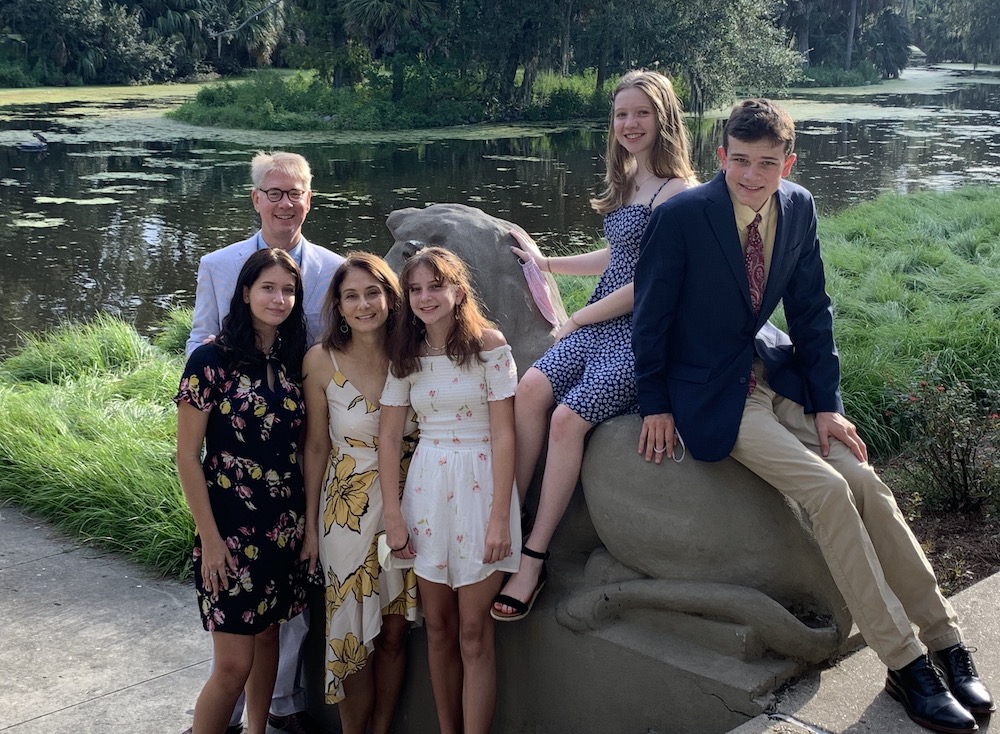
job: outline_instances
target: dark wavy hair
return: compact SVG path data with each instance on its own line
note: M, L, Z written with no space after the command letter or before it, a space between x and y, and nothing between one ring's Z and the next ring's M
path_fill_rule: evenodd
M441 247L425 247L418 251L406 261L399 275L403 294L400 322L390 342L390 364L393 375L402 378L420 369L420 351L425 332L424 326L412 311L409 300L409 284L414 270L421 266L427 267L439 282L453 285L465 296L455 307L455 319L453 327L446 341L446 354L457 365L464 366L475 360L484 361L480 353L484 348L483 331L495 325L483 316L479 303L471 284L471 279L465 262L454 253Z
M788 112L780 105L768 98L746 99L734 106L723 130L723 148L728 152L729 137L751 144L765 139L772 145L782 145L786 157L793 153L796 136L794 123Z
M351 252L334 274L324 300L324 314L328 325L327 330L322 339L322 343L326 348L341 351L350 341L352 336L349 329L346 333L339 329L344 318L339 312L340 296L343 283L350 271L355 269L365 272L380 284L385 295L389 312L386 324L386 344L390 340L398 321L403 298L398 278L383 259L371 253L365 252Z
M247 259L240 272L230 304L230 311L223 321L216 343L222 356L223 362L230 371L247 367L265 359L260 350L249 304L245 301L245 294L257 281L265 270L273 266L278 266L295 276L295 302L287 318L278 327L278 337L274 346L275 355L284 366L289 379L300 379L306 339L306 330L303 305L304 296L301 273L296 263L283 249L263 249L255 252Z

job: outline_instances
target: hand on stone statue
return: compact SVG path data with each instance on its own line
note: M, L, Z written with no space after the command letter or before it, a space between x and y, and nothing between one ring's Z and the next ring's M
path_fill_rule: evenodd
M645 461L660 464L664 458L673 458L675 443L675 426L672 414L667 413L644 416L638 447L638 454L644 455Z

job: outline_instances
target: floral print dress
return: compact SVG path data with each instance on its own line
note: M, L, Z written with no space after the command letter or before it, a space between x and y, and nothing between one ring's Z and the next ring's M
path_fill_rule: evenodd
M275 375L273 391L268 385L264 358L243 371L227 371L214 343L197 348L188 360L175 398L209 414L203 468L214 518L238 569L229 573L229 589L214 595L203 587L201 571L201 538L196 533L193 553L195 582L204 629L251 636L302 612L306 589L299 560L305 520L305 495L297 453L304 412L301 385L288 379L283 364L268 356Z
M334 353L328 352L336 372L326 388L331 451L320 507L319 552L326 579L326 654L325 699L327 704L335 704L345 697L343 682L346 677L364 668L373 649L373 641L381 630L383 614L398 614L413 622L417 617L416 578L412 569L385 571L380 568L377 555L377 539L384 531L381 490L377 470L378 457L379 405L368 401L340 371ZM416 426L411 414L404 429L403 450L401 473L401 486L416 443Z
M533 366L543 372L550 382L557 403L564 404L590 424L595 425L619 415L639 413L635 379L634 355L632 349L632 312L601 322L580 326L545 352ZM648 204L630 204L607 214L604 219L604 232L610 248L609 262L587 304L594 303L633 281L639 256L639 243L652 214L652 202L668 182L664 182L651 197Z
M454 588L480 582L496 571L516 573L520 560L521 537L519 504L516 489L510 493L510 533L514 554L494 564L483 564L486 530L493 500L493 462L488 403L512 397L517 383L516 366L508 344L482 353L483 363L476 360L465 367L456 366L447 355L420 357L421 369L402 379L389 375L382 397L383 405L412 405L421 434L407 475L401 506L416 556L414 568L418 577Z

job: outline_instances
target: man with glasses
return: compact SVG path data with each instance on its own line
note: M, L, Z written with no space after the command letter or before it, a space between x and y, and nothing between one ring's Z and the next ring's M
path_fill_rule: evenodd
M195 305L192 329L186 347L187 355L217 334L226 315L240 269L246 260L254 251L268 247L286 250L300 266L305 293L304 309L307 326L307 344L312 345L320 339L323 331L322 306L327 286L343 258L327 249L308 242L302 235L302 227L311 204L311 171L308 163L301 155L285 152L261 153L254 157L251 164L252 191L251 199L261 221L261 229L248 239L233 244L204 256L199 264Z
M302 226L310 209L312 174L308 163L301 155L284 152L259 153L251 161L252 192L251 199L261 221L261 228L251 237L205 255L199 264L195 305L191 332L185 348L188 356L199 346L214 339L226 317L241 268L250 255L259 249L276 248L286 250L301 268L304 291L304 310L307 328L307 347L315 343L324 335L323 301L332 276L343 260L341 256L323 247L311 243L302 236ZM308 629L308 610L281 625L279 636L279 666L268 719L269 726L291 734L311 731L305 711L305 691L300 683L301 651ZM241 695L232 716L227 734L243 733L242 714L244 701Z

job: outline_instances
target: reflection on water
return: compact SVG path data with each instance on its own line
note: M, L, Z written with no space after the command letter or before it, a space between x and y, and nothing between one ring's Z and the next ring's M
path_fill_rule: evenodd
M99 310L122 315L146 329L168 306L191 304L199 256L248 235L258 226L249 199L248 162L259 144L234 133L227 138L176 125L161 139L150 139L149 127L127 139L95 136L85 114L57 118L58 106L0 109L0 339L0 354L15 346L17 331L37 331L66 319L86 319ZM274 133L264 145L302 152L313 164L315 197L305 230L312 241L337 249L356 248L383 252L391 245L383 218L393 209L439 202L465 202L523 225L551 252L587 247L600 233L600 219L587 205L603 176L604 123L589 126L481 139L436 139L424 142L334 144L317 134L286 139ZM798 161L791 177L813 190L822 211L832 212L887 191L903 192L1000 181L1000 84L968 83L940 94L802 97L787 104L799 122ZM693 129L695 166L702 180L714 175L721 120L707 120ZM30 136L30 130L43 130L52 142L45 153L17 151L12 142Z

